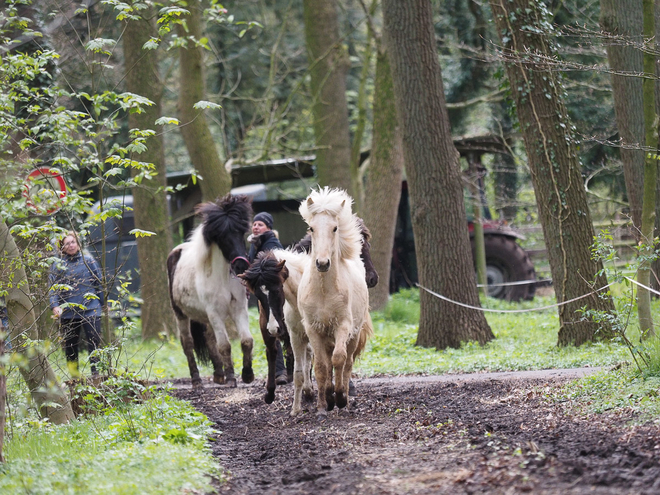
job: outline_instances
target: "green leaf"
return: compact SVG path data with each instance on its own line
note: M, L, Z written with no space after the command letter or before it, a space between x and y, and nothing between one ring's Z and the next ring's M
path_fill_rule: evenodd
M153 38L153 36L150 40L145 43L144 44L142 48L145 50L154 50L158 48L160 42L160 38Z
M177 118L164 116L155 121L155 125L179 125L179 121Z
M141 237L148 237L156 235L156 234L157 233L139 229L134 229L130 231L129 232L130 235L136 235L134 236L138 238Z
M221 109L222 107L221 105L207 101L201 100L193 105L193 108L198 109Z

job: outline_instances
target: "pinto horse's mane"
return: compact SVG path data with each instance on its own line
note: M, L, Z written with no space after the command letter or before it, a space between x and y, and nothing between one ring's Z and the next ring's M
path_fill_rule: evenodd
M344 190L338 189L331 189L327 186L322 189L312 191L305 201L304 199L299 207L299 211L304 220L309 224L313 216L323 213L330 215L336 218L338 222L338 228L340 257L344 259L357 258L360 253L362 238L360 229L356 221L356 216L352 213L351 208L353 200Z
M249 197L243 195L233 196L229 194L213 202L208 202L198 205L195 209L195 213L201 215L203 219L202 235L207 246L214 244L221 245L224 239L232 235L243 235L250 230L251 225L252 211L251 201Z

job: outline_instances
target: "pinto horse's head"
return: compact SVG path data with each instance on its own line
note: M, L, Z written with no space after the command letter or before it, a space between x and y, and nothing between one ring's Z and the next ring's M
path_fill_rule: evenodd
M281 337L288 331L284 317L284 305L285 301L284 284L289 274L284 260L280 261L270 252L262 252L247 270L238 276L246 286L258 299L261 307L260 324L267 327L270 334Z
M253 214L250 197L243 195L232 196L230 194L213 202L204 203L197 206L196 213L200 214L204 219L203 223L202 234L207 245L216 244L229 264L232 271L236 276L246 271L249 266L246 249L245 238L251 227L251 219Z

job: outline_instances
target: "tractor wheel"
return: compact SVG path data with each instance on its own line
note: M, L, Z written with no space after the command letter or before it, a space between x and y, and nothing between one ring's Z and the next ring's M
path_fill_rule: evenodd
M488 292L489 296L510 301L532 300L535 293L535 283L508 286L498 285L512 282L536 280L536 274L532 263L528 255L516 242L513 238L497 235L486 235L485 244L487 278L489 286Z

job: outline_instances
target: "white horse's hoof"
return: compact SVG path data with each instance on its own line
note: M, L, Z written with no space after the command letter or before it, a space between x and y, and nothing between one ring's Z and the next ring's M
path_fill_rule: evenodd
M236 388L237 386L237 381L234 377L233 379L227 379L226 382L229 388Z

